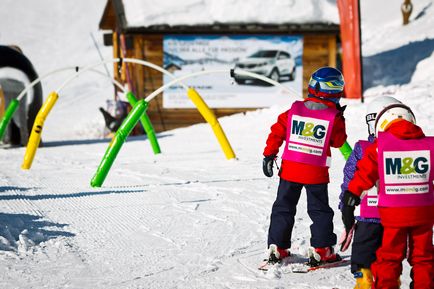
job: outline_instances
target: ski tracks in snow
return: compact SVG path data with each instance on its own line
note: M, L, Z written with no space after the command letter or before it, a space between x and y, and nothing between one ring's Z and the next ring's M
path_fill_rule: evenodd
M0 190L1 208L6 213L19 212L36 216L51 226L41 227L41 230L55 229L57 233L38 244L23 258L25 267L0 255L0 260L9 266L8 276L11 281L19 279L19 273L34 276L33 284L48 284L52 287L103 288L256 288L285 284L286 276L276 280L265 278L256 272L256 266L264 256L270 209L275 197L277 179L267 179L257 174L257 169L251 162L218 160L213 161L213 174L208 173L208 164L198 159L191 160L192 154L177 155L178 161L172 164L168 155L140 161L135 157L120 154L111 171L103 188L93 189L86 186L96 167L99 156L95 151L102 151L106 143L86 145L86 151L82 151L83 146L71 146L47 147L39 150L31 171L23 172L17 167L7 167L6 163L15 163L22 158L23 149L0 151L0 156L9 160L0 164L2 183L6 185ZM308 215L301 213L299 223L293 230L301 235L295 242L302 247L308 225L301 225ZM56 277L51 282L40 264L46 264ZM130 142L126 150L143 149L143 143ZM25 286L7 284L6 288L25 288ZM238 170L235 178L227 172ZM61 262L61 266L54 270L54 264ZM191 161L197 166L193 167L186 164Z

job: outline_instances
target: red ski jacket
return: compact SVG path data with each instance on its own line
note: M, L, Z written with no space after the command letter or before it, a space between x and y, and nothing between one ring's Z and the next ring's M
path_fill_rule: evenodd
M329 183L329 175L327 167L315 166L287 160L282 160L279 176L288 181L306 184L318 184ZM280 147L286 138L288 119L288 110L278 116L277 122L271 126L271 131L268 136L263 154L264 156L277 155ZM338 148L342 146L346 140L345 120L342 113L339 113L335 118L330 141L330 146ZM316 98L306 98L305 101L310 101L324 104L330 107L336 107L334 103L327 101L323 101ZM330 148L328 150L326 155L331 156Z
M384 226L400 227L415 226L433 223L434 221L434 206L425 206L421 207L386 207L379 207L381 222ZM378 166L377 141L376 141L366 149L366 152L362 159L358 161L353 179L349 183L348 190L354 194L360 196L362 192L374 186L379 178L378 171ZM391 124L387 131L391 133L396 137L403 139L416 139L424 137L424 134L421 128L405 120L402 120Z

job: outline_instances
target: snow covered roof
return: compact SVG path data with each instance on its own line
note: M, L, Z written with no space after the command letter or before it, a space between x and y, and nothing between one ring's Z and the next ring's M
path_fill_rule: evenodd
M124 28L134 28L166 25L173 26L219 25L248 24L278 25L287 24L319 24L334 25L339 24L338 10L335 0L245 0L159 0L158 2L150 0L121 0L123 8Z

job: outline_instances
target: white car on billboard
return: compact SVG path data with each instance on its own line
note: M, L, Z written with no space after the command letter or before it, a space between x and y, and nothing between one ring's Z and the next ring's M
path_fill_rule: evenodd
M266 76L278 82L280 81L281 77L288 77L290 81L295 79L296 68L295 61L292 57L290 53L280 50L260 50L245 58L240 60L235 63L235 67L246 71L255 73ZM250 77L242 75L235 75L234 80L239 84L244 84L248 80L253 80Z

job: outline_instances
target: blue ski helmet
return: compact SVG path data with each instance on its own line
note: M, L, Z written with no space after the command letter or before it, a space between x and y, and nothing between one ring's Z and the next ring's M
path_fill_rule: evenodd
M344 84L345 84L343 75L338 69L331 67L321 67L312 74L309 81L308 90L308 95L311 96L329 100L338 103L340 98L343 96Z

